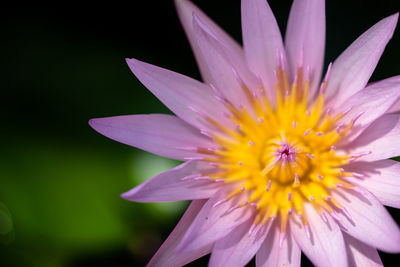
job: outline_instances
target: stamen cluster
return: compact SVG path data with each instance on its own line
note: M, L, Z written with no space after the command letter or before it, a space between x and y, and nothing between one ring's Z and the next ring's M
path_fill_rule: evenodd
M208 150L198 147L198 151L209 155L204 160L218 167L218 171L205 175L209 179L231 185L233 189L227 196L215 205L218 205L232 198L237 197L244 200L228 211L250 205L256 210L252 231L270 222L276 218L280 218L281 234L285 234L287 222L290 216L297 215L307 230L307 216L303 216L304 212L304 203L309 202L326 219L325 212L334 215L334 209L345 210L332 196L331 191L341 187L355 190L354 186L346 182L341 178L352 176L352 173L345 173L342 167L352 161L352 156L337 153L335 146L349 131L355 122L353 121L348 124L339 123L344 114L330 114L330 110L325 107L325 90L328 81L329 71L316 97L309 97L309 79L299 67L295 81L290 85L285 71L281 65L277 70L276 101L269 100L262 85L252 91L243 81L242 87L251 105L236 107L213 87L218 99L231 113L226 115L236 126L234 130L221 124L209 117L204 117L215 129L215 134L205 133L213 138L220 148L214 150ZM309 99L315 99L312 103Z

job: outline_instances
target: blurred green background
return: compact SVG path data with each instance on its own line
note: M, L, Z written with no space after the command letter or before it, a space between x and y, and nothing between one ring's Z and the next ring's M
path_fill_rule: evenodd
M1 61L2 111L0 170L0 266L140 266L146 264L176 224L188 203L131 203L118 196L148 178L178 164L174 161L155 156L108 139L96 133L87 124L89 118L141 113L169 113L167 109L138 82L125 63L124 58L137 58L200 79L198 71L188 43L177 18L172 0L164 1L131 1L130 5L111 2L87 6L69 4L53 6L25 6L3 7L1 14ZM326 61L332 61L360 34L380 19L400 10L398 0L388 1L327 1L327 38ZM193 1L237 39L241 40L240 1L199 1ZM400 33L397 29L372 79L377 80L400 74ZM285 29L291 1L269 1L282 30ZM384 263L388 266L400 257L381 253ZM389 209L396 220L400 222L399 212ZM191 265L205 265L208 259L203 259ZM310 264L303 258L305 266Z

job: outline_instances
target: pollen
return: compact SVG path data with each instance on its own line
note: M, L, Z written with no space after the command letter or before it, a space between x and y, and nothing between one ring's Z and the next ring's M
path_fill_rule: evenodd
M310 203L325 219L325 213L331 214L342 206L332 197L332 191L341 188L354 189L353 185L345 182L343 177L352 176L341 168L352 160L352 155L337 152L336 145L350 130L352 123L347 124L339 123L344 114L331 114L325 104L324 91L327 85L328 77L324 80L316 97L309 97L309 80L302 68L298 69L294 82L290 86L285 70L281 67L277 68L276 98L273 102L268 98L264 87L249 88L242 82L242 87L248 98L249 105L237 107L221 96L217 98L230 110L229 118L237 127L233 130L220 124L211 118L205 118L216 130L212 137L220 147L208 155L205 160L218 167L218 171L208 175L209 179L231 185L232 190L221 203L235 197L241 196L242 202L235 209L249 205L255 209L254 228L264 225L278 218L280 222L282 236L285 236L286 226L290 216L297 216L308 230L307 216L304 212L304 203Z

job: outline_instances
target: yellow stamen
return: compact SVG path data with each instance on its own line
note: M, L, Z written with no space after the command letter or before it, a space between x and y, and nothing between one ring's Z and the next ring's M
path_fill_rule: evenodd
M319 94L313 103L309 103L308 91L310 82L304 74L304 69L299 67L296 80L290 87L286 71L279 66L277 70L276 104L271 104L263 88L261 95L254 96L246 85L242 83L242 88L251 106L239 109L231 104L228 100L224 100L234 124L239 125L241 129L231 130L210 118L206 120L219 131L214 136L214 141L221 147L215 151L205 151L210 156L206 160L219 167L219 171L208 175L211 180L223 181L227 184L234 183L239 186L227 195L226 200L242 194L247 197L244 203L237 205L243 207L250 203L257 211L253 225L265 225L269 220L279 216L283 239L289 217L295 215L300 217L303 224L307 227L307 219L304 215L304 203L311 203L321 215L325 216L324 212L332 213L334 208L341 208L341 204L331 197L331 191L340 187L348 189L354 189L353 185L346 182L341 178L352 176L350 172L345 172L340 168L351 160L351 155L339 155L336 151L335 145L352 128L352 122L346 125L338 123L344 114L332 116L326 111L324 91L328 81L324 81Z

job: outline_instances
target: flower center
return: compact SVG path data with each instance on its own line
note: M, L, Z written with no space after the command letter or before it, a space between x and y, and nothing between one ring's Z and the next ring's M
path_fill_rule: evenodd
M300 144L296 143L290 143L284 137L284 140L279 139L277 140L271 140L270 145L269 143L265 149L265 151L261 156L261 161L265 166L263 170L262 169L262 174L274 181L276 181L282 184L286 184L292 182L294 182L296 175L301 177L309 166L309 161L307 157L304 153L304 148Z
M281 147L279 148L275 154L278 160L281 160L287 163L293 163L295 160L295 153L296 151L293 146L289 146L291 145L284 143L280 143Z
M254 225L262 225L279 216L281 225L281 232L285 232L288 217L293 214L299 216L306 227L308 222L304 213L304 203L311 203L322 216L327 212L332 214L334 209L342 209L341 205L331 197L331 191L341 187L353 189L353 185L343 181L343 177L353 175L343 171L342 166L348 163L351 159L351 155L340 155L336 152L335 145L352 127L352 123L345 125L338 122L344 115L331 116L324 106L324 90L327 84L326 80L322 85L319 93L313 103L309 103L308 94L309 81L307 77L302 77L302 69L297 72L297 80L289 87L286 75L282 68L278 68L277 73L279 78L275 104L271 104L262 86L259 94L252 92L243 84L243 89L248 97L250 105L237 107L221 96L220 100L231 112L230 117L233 123L237 125L235 130L222 126L211 118L207 118L208 122L216 128L216 132L213 136L214 140L221 147L204 160L218 166L218 171L207 176L212 180L232 185L233 190L222 201L241 196L244 200L235 208L239 208L249 204L257 210Z

